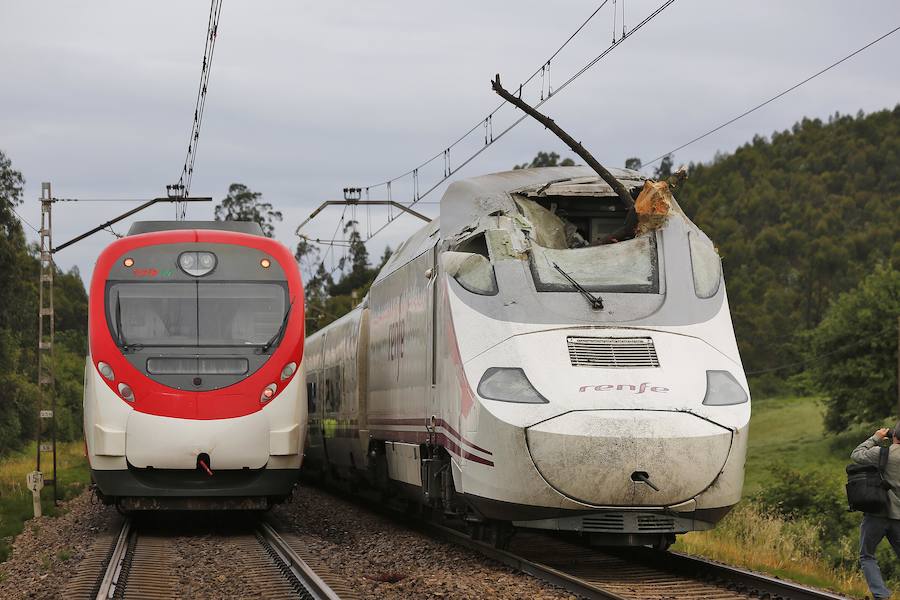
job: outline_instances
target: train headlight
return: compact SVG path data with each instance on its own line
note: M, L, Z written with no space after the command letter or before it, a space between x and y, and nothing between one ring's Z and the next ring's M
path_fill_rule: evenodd
M180 268L186 273L192 276L198 277L206 275L214 269L217 263L217 259L214 253L208 252L184 252L179 256L178 263Z
M119 393L123 399L129 402L134 402L135 398L132 389L127 384L123 383L119 383L118 388Z
M110 365L102 361L97 364L98 371L109 381L114 381L115 377L114 372Z
M713 371L707 371L707 385L706 394L702 404L712 406L719 406L734 405L744 403L748 401L748 397L742 386L738 382L730 372L726 371L715 370Z
M260 403L265 403L273 398L277 389L276 384L272 383L267 386L262 392L260 398Z
M281 380L285 380L292 376L296 370L297 366L295 362L292 362L285 365L281 372Z
M492 367L487 370L482 377L476 392L481 396L488 399L509 402L538 404L549 403L546 399L534 388L521 368L504 368Z

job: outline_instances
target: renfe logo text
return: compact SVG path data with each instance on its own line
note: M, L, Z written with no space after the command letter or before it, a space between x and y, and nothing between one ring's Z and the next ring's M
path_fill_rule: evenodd
M670 388L658 386L650 386L650 383L642 383L638 386L627 384L611 384L595 385L579 386L579 392L585 392L589 390L598 391L620 391L628 389L636 394L642 394L648 391L658 393L666 393Z

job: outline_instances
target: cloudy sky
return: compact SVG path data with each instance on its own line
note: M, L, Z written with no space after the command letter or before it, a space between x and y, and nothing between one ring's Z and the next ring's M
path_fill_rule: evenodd
M372 185L401 174L441 151L499 104L488 83L498 71L511 89L538 68L601 2L554 1L476 2L369 1L365 2L224 2L192 192L221 199L234 181L260 192L285 215L276 237L293 248L295 227L323 200L340 198L342 187ZM38 224L40 181L52 181L54 196L85 198L145 198L164 195L166 184L176 182L185 156L210 6L203 1L0 2L0 147L27 179L22 216ZM797 82L900 24L900 4L893 2L784 1L734 2L678 0L543 107L608 166L622 166L626 157L654 158ZM799 118L879 110L900 103L900 32L747 118L676 154L676 163L711 160L716 151L730 151L755 135L787 128ZM615 24L611 0L551 64L548 84L555 87L621 34L623 5L626 31L655 9L662 0L617 0ZM505 170L547 149L570 155L552 135L527 120L461 170L454 178ZM58 244L134 205L123 203L57 204L54 214L55 240ZM77 265L87 280L96 255L113 237L103 232L55 256L64 270ZM420 225L404 216L371 241L370 253L380 255L385 243L395 246ZM312 237L331 238L342 210L332 207L303 229ZM485 142L482 128L451 152L451 167ZM444 169L443 158L420 171L420 189L425 190ZM141 219L171 219L173 208L167 204L142 213ZM358 211L357 218L374 229L385 221L384 213ZM409 178L392 186L394 200L409 200ZM193 205L187 218L211 219L212 205ZM441 187L419 205L426 214L435 215ZM494 118L495 134L515 117L509 109ZM525 97L536 101L542 81L538 76ZM385 198L384 188L372 189L371 198Z

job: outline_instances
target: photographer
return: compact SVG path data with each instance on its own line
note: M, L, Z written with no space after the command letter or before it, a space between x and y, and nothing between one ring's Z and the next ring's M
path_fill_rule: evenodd
M887 493L889 506L884 513L865 513L860 528L860 564L870 590L875 599L888 598L892 595L886 587L875 557L876 548L883 538L887 538L898 557L900 557L900 437L900 422L893 431L886 428L877 430L872 437L860 444L850 455L854 463L865 465L878 465L882 442L889 434L892 439L887 462L883 474L884 481L891 486Z

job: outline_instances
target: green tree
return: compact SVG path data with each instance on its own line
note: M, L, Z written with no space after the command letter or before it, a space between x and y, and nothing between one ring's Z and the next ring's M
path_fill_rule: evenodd
M227 195L215 209L215 220L220 221L246 221L257 222L263 230L264 235L271 238L274 234L274 222L283 220L281 212L274 210L272 204L261 200L262 194L258 192L253 192L245 185L238 183L232 183L229 188Z
M539 151L534 159L529 163L524 163L520 165L514 165L514 170L529 168L545 167L568 166L575 166L575 162L571 158L567 158L560 161L560 155L555 152L546 153L548 152Z
M809 354L812 362L810 372L814 381L826 396L826 426L833 431L840 431L853 424L875 423L897 412L897 330L900 311L900 272L885 264L879 264L852 290L840 295L827 312L823 320L810 334Z
M38 395L36 361L39 263L35 247L27 245L21 224L12 209L20 205L24 179L21 173L13 169L11 161L0 150L0 265L0 346L0 454L20 448L25 441L33 437L36 426L36 406ZM87 298L84 285L76 268L66 274L57 269L54 275L54 292L56 343L54 350L58 436L62 440L74 439L81 434L81 422L84 358L86 344Z
M658 167L654 171L654 179L661 181L668 179L672 175L673 171L674 161L673 157L670 153L662 158ZM639 158L638 161L640 163Z
M896 218L900 200L900 106L866 115L834 115L826 121L805 118L788 130L774 132L769 138L757 136L731 154L719 154L709 163L688 165L688 182L676 193L680 206L717 244L723 261L733 322L745 368L750 372L800 363L807 357L807 333L817 326L838 294L854 289L879 261L900 267L900 219ZM778 371L773 375L781 378L804 367Z
M625 160L625 168L635 170L641 170L642 166L642 162L640 158L632 157Z

